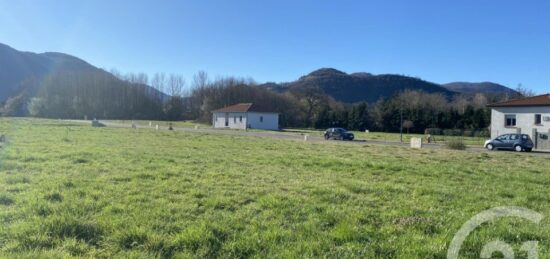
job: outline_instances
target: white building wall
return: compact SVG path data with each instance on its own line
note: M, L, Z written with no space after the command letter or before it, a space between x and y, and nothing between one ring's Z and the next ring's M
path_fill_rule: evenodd
M277 113L266 113L251 112L247 113L247 119L249 128L256 129L275 130L279 130L279 114Z
M550 129L550 121L545 121L545 117L550 119L550 106L546 107L500 107L492 108L491 119L491 139L503 134L517 133L520 128L522 134L527 134L533 139L532 133L533 129L537 129L537 132L543 132L548 133ZM516 127L505 127L505 115L516 115ZM535 114L542 114L542 125L535 125Z
M214 128L223 128L242 129L246 129L247 122L247 118L246 113L229 113L219 112L217 113L213 113L212 124ZM228 123L226 127L226 124L226 116L227 114Z

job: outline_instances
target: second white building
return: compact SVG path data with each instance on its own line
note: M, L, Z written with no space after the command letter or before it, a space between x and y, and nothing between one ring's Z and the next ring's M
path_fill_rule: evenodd
M545 95L516 99L489 105L492 110L491 117L491 139L506 134L515 134L519 133L529 135L535 143L535 149L539 149L550 150L550 93Z

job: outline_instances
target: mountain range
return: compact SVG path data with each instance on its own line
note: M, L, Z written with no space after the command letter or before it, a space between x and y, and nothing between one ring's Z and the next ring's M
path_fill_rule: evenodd
M24 91L30 92L30 95L35 94L41 82L46 76L54 74L67 74L71 73L82 74L88 73L111 78L115 81L123 81L106 71L98 68L77 57L62 53L54 52L48 52L39 54L30 52L19 51L7 45L0 43L0 101L4 101L7 99ZM149 92L153 94L158 94L157 90L149 86L144 86L150 88Z
M63 53L49 52L40 54L18 51L6 45L0 43L0 100L4 101L10 97L14 96L25 90L26 91L35 92L37 87L37 83L45 78L46 75L61 72L91 71L95 72L100 70L80 59Z
M382 97L390 97L396 93L406 89L419 90L430 93L440 93L451 96L454 92L434 83L411 77L396 75L375 75L368 73L359 73L347 74L341 71L331 68L322 68L300 78L294 82L279 84L270 84L269 87L275 91L279 92L290 91L297 91L308 88L318 88L328 95L339 101L347 103L352 103L364 101L369 102L375 102Z
M503 93L511 95L518 93L514 90L502 85L490 82L473 83L463 82L454 82L452 83L444 84L443 87L456 92L469 94L467 93Z
M468 94L480 92L495 93L514 93L513 89L491 82L477 83L458 82L441 85L413 77L388 74L376 75L362 72L349 74L332 68L322 68L299 78L295 81L284 83L268 83L259 85L278 92L290 91L313 87L319 89L336 100L347 103L351 103L363 101L374 102L383 97L390 97L395 94L406 89L415 90L420 90L431 93L439 93L449 96L459 93L464 93ZM0 44L0 102L4 102L10 98L20 95L23 91L29 98L36 94L40 87L41 83L47 75L65 73L98 73L108 77L113 77L113 80L120 80L108 72L98 68L76 57L62 53L48 52L39 54L30 52L19 51L4 44Z
M430 93L440 93L447 96L451 96L459 93L463 94L484 93L498 93L511 94L516 92L505 86L490 82L478 83L457 82L441 85L413 77L391 74L386 74L376 75L369 73L362 72L349 74L332 68L322 68L301 77L296 81L284 83L268 83L261 85L278 92L293 91L298 91L302 89L314 88L319 89L336 100L347 103L352 103L364 101L369 102L375 102L383 97L385 98L390 97L399 92L406 90L418 90Z

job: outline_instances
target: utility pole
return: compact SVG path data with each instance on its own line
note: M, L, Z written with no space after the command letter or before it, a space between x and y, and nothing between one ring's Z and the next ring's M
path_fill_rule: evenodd
M402 109L400 109L400 141L403 142L403 116Z

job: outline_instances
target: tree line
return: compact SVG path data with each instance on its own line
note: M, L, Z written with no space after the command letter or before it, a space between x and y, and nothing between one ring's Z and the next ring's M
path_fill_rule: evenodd
M5 102L2 112L4 116L25 110L32 116L54 118L140 119L159 120L193 120L210 123L213 110L237 103L250 102L262 108L280 112L280 127L314 128L343 127L352 130L370 130L396 132L402 128L409 132L424 133L426 129L443 129L486 130L490 123L490 110L485 106L489 103L515 97L501 94L458 94L452 97L411 90L401 92L390 98L381 99L374 103L365 102L352 104L337 102L318 87L312 86L289 89L283 92L275 92L258 85L253 79L245 78L227 77L212 79L203 71L196 73L188 84L182 75L157 73L150 78L145 74L122 74L115 70L108 73L100 69L96 71L78 72L64 72L49 75L38 83L34 82L37 86L28 88L20 95ZM524 90L519 94L528 95L533 94Z

